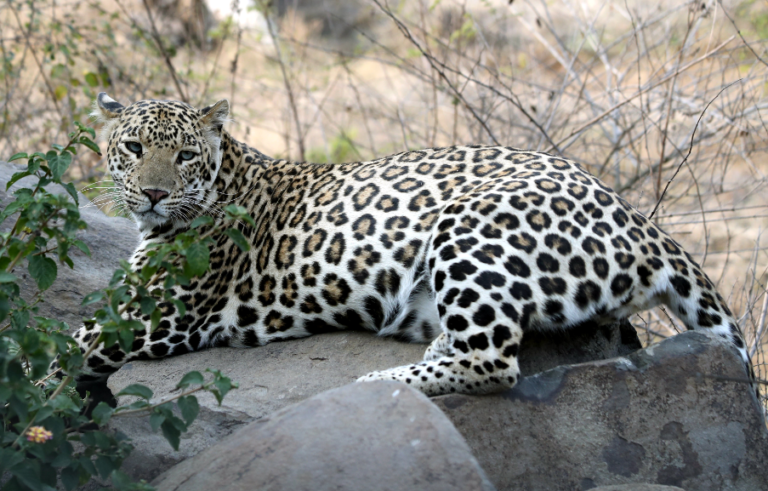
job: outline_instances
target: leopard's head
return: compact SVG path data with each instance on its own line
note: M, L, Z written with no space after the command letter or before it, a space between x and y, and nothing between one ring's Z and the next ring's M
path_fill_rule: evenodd
M222 100L211 106L198 110L183 102L146 100L123 106L104 93L99 93L92 116L103 123L102 136L108 143L107 151L108 167L122 201L143 232L170 222L188 222L210 207L213 194L213 187L221 165L221 148L222 128L229 111L229 101Z

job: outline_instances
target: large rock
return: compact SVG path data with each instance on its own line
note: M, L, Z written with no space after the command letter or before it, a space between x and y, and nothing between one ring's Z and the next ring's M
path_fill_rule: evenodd
M497 395L482 397L451 395L433 399L463 434L479 462L498 489L557 490L587 490L597 486L640 482L674 486L697 491L768 489L768 434L760 405L747 384L743 364L734 348L704 332L686 332L644 350L617 359L556 368L521 380L515 388Z
M348 384L364 373L386 366L394 366L412 362L423 356L424 346L407 344L358 332L343 332L272 344L252 349L220 348L202 351L154 362L131 362L108 379L108 385L115 394L128 385L138 383L151 387L158 399L171 395L182 376L191 370L217 369L230 376L240 387L227 394L221 407L210 394L197 394L202 411L187 433L182 434L179 451L174 451L160 433L152 433L147 416L115 418L110 421L110 428L120 431L130 437L136 449L125 461L124 470L135 479L151 480L163 471L212 445L246 423L269 415L282 408L328 390ZM121 397L121 404L129 401Z
M371 371L412 363L422 359L426 346L399 342L389 338L376 337L371 333L348 331L271 344L253 349L216 348L158 361L138 361L127 364L109 378L108 385L115 394L128 385L138 383L150 387L158 399L173 395L176 384L187 371L194 370L203 371L208 368L222 371L239 384L239 388L229 393L220 407L209 393L197 396L203 410L188 434L182 435L180 451L174 451L161 435L151 432L148 417L118 418L110 422L110 428L123 432L133 440L136 450L126 461L125 469L132 477L150 480L164 470L213 444L247 421L264 417L282 408L327 390L345 385ZM609 329L586 327L557 335L531 335L524 340L520 353L523 373L531 373L562 364L619 356L640 346L632 327L625 323ZM120 404L130 402L124 398Z
M131 443L135 449L124 462L121 469L136 480L143 479L149 481L164 471L214 445L230 434L254 420L246 414L231 410L226 412L215 411L203 406L195 422L182 437L182 442L178 451L174 451L160 432L153 431L147 417L117 417L110 421L109 428L114 431L119 431L131 438ZM83 491L94 491L102 489L104 483L94 480Z
M63 264L58 264L58 278L45 295L45 301L39 304L39 315L67 322L73 330L79 328L84 317L90 316L95 309L94 305L84 307L80 304L85 295L107 286L120 259L129 259L139 239L139 233L134 223L125 218L106 216L83 195L79 193L79 200L81 217L89 225L88 229L79 233L79 238L87 244L91 253L90 258L76 248L70 249L70 256L74 264L74 270ZM0 207L5 208L15 197L11 195L17 188L33 186L37 181L29 176L17 182L6 192L6 185L14 173L25 170L27 166L20 166L0 161ZM29 299L38 289L24 268L17 268L15 273L21 277L22 297ZM9 231L16 219L12 217L0 226L0 230ZM67 194L61 186L49 185L48 190L54 193Z
M314 491L401 490L469 491L493 489L461 436L443 414L422 394L403 384L392 382L373 382L364 384L354 384L326 392L296 405L288 407L243 428L217 445L169 470L152 483L160 491L205 491L223 489L235 491L266 490Z

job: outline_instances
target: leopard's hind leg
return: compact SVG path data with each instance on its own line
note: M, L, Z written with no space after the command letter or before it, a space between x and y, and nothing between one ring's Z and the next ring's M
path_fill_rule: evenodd
M431 288L442 332L430 345L422 362L371 373L358 380L398 380L411 385L429 395L457 392L476 394L494 392L513 386L519 378L517 355L523 333L522 323L531 321L525 300L530 298L532 290L524 282L516 282L510 271L518 267L517 261L510 265L502 230L515 225L508 213L494 214L488 217L461 204L454 204L446 209L441 217L427 253L427 259ZM469 228L462 226L461 219L474 220L479 223L483 221L494 223L482 243Z

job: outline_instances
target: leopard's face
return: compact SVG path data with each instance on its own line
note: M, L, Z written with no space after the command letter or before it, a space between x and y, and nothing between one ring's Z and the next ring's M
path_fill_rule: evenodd
M221 164L221 152L220 147L222 124L228 113L228 104L225 99L212 106L199 110L180 102L143 101L124 107L103 93L98 96L95 115L106 123L103 130L108 140L107 156L109 170L120 193L119 198L143 231L170 222L189 222L210 206L211 192Z

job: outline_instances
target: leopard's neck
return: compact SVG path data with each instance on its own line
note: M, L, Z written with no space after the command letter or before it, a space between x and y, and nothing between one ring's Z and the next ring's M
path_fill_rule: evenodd
M255 149L237 140L223 129L221 142L222 162L213 189L217 202L233 200L237 202L238 198L249 191L248 186L258 181L261 176L267 171L274 160Z

